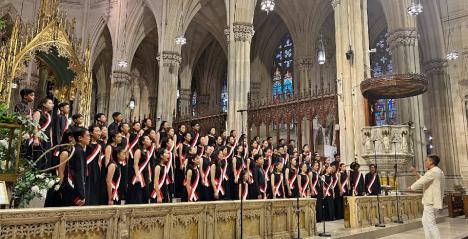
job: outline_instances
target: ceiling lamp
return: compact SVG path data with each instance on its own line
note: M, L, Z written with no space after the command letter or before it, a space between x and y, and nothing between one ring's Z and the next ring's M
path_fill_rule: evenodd
M262 0L261 5L261 10L266 12L268 15L268 13L273 11L275 7L275 1L273 0Z
M416 2L412 2L410 6L407 8L408 12L408 14L412 16L416 16L422 13L423 12L423 8L422 4L418 1L416 4Z
M459 53L455 51L453 51L449 52L446 56L446 59L449 61L453 61L458 59L459 57Z
M178 36L177 38L176 36L175 42L176 44L181 46L186 44L187 42L186 38L183 36Z
M120 60L119 62L118 60L118 66L122 68L126 68L128 66L128 62L124 60Z
M322 65L325 64L326 60L326 54L323 42L322 34L320 37L319 49L318 54L318 64Z

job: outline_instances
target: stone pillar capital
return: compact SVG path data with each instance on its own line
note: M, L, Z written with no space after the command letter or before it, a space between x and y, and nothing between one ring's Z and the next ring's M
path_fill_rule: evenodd
M424 70L425 74L430 75L439 73L443 73L448 66L448 64L447 60L443 59L434 59L424 63Z
M127 86L130 82L130 77L131 79L130 73L126 71L119 71L117 70L112 72L113 84L114 86L119 87Z
M229 46L230 40L230 28L229 26L225 26L224 30L224 34L226 37L226 42Z
M299 70L304 70L311 69L313 67L315 60L315 58L310 56L306 56L308 57L297 57L295 61L299 68Z
M157 56L157 61L158 61L160 66L167 67L179 67L180 63L181 63L182 59L181 55L177 52L170 52L164 51L166 52L163 52Z
M336 10L336 8L340 3L341 5L341 0L332 0L331 3L331 4L334 10L335 8Z
M179 98L182 100L190 100L191 98L191 90L189 89L180 89L179 92Z
M390 33L387 39L390 49L394 49L401 46L415 46L417 42L418 38L418 35L416 29L412 28L408 28L406 29L400 29Z
M236 41L251 42L252 38L254 34L255 33L253 24L249 23L234 23L233 26L233 30L235 42Z

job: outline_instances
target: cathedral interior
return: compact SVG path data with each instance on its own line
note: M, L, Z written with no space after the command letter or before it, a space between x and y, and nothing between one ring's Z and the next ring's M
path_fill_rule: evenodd
M251 139L272 137L274 142L294 140L297 146L309 144L312 151L328 157L340 154L342 163L359 162L363 167L378 162L382 183L406 189L414 181L408 168L412 165L423 172L425 156L439 154L446 179L445 192L453 193L468 187L468 77L468 2L464 0L163 0L2 0L0 4L0 57L0 101L12 108L21 100L20 89L34 88L38 100L50 95L61 101L69 101L72 112L83 114L87 125L94 120L94 114L103 113L111 120L113 112L121 112L127 122L151 118L157 127L164 120L176 126L200 123L203 134L213 127L219 132L235 130ZM198 238L219 238L205 228ZM10 68L7 56L17 57ZM400 179L397 186L395 171L398 167ZM317 228L305 228L305 233L316 232ZM162 233L167 236L170 230L163 227ZM135 238L147 238L142 231ZM120 224L116 222L112 230L117 231ZM172 212L183 209L172 206ZM33 108L40 107L37 99ZM165 221L177 220L172 216ZM93 238L100 238L94 231Z

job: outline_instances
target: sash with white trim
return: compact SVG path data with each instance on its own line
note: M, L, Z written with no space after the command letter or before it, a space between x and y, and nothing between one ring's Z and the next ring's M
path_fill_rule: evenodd
M168 163L167 161L165 166L166 174L166 183L169 184L174 181L174 180L173 176L174 176L172 164L173 158L173 152L172 154L174 147L174 143L169 150L169 158ZM169 170L171 170L172 174L172 175L169 175Z
M332 175L333 182L332 180L332 188L335 189L338 181L338 176L336 176L336 173L333 177Z
M221 173L219 178L214 177L215 185L215 191L222 194L223 195L225 195L224 187L222 186L222 182L224 177L224 173L222 167L221 170L220 168L221 172ZM219 165L216 166L219 167Z
M243 160L241 156L241 158L237 158L237 155L236 157L238 161L239 159L242 160L241 164L239 169L236 168L234 174L234 179L237 180L239 179L240 173L241 172L245 165L244 160Z
M313 172L313 176L315 176L315 180L312 181L312 186L311 190L313 190L314 194L314 195L318 195L318 190L317 192L316 186L318 182L319 175L315 172Z
M68 162L68 171L67 180L69 184L72 188L74 188L73 177L71 173L70 166ZM69 157L71 159L73 156L75 151L75 147L73 147Z
M229 180L229 178L227 174L227 170L228 164L226 158L225 160L225 164L223 168L222 169L222 178L227 181Z
M226 159L230 157L233 153L237 145L237 142L235 142L235 144L231 147L229 152L227 156L225 157Z
M142 173L144 169L145 169L148 164L150 160L150 156L148 150L146 153L146 159L141 165L141 167L139 164L139 170L136 176L135 174L132 179L132 184L134 185L136 183L137 177L140 179L141 187L144 187L146 184L143 177L142 178Z
M306 179L306 180L305 184L301 184L302 189L301 192L302 197L306 197L306 190L309 184L309 179L308 175L302 175L301 173L301 177L305 177Z
M89 165L96 157L101 151L101 145L99 144L97 144L92 153L86 157L86 164Z
M354 180L354 185L353 190L356 196L358 194L357 189L361 176L361 175L360 171L359 174L355 181Z
M270 180L268 176L268 173L271 167L271 160L269 159L267 159L268 165L266 169L263 169L263 166L262 168L264 172L265 182L268 182Z
M378 173L374 173L374 174L369 185L367 185L368 192L371 194L373 192L372 189L371 189L375 181L377 174Z
M183 154L179 156L180 168L183 170L185 168L185 164L187 157L187 155L183 155Z
M149 151L149 157L151 162L151 157L153 157L155 151L155 147L156 148L154 143L152 143L150 148ZM152 177L152 171L150 167L149 174L149 182L152 182L153 178Z
M203 170L203 168L200 169L203 171L203 176L202 181L203 185L207 187L209 186L208 177L208 176L210 173L211 166L209 164L206 170ZM202 159L203 161L203 158Z
M242 199L245 200L247 200L248 192L248 183L243 183Z
M295 172L292 178L289 178L288 181L290 189L294 189L294 183L297 177L297 173Z
M342 192L347 192L346 185L347 187L347 182L349 181L349 177L347 176L345 180L343 180L345 181L340 183L342 184L341 187ZM340 177L341 179L341 174Z
M191 189L188 196L189 196L189 201L193 202L198 201L198 192L197 194L196 190L198 186L199 180L199 170L195 168L194 169L192 169L197 171L197 176L194 182L191 186Z
M111 183L112 185L112 200L117 201L119 200L118 191L118 189L120 185L121 178L121 174L119 174L119 176L117 180L117 182L112 181Z
M158 186L157 184L159 191L159 195L158 196L162 199L164 199L164 195L162 193L161 189L164 184L164 180L166 180L167 171L165 166L161 166L160 164L160 167L164 167L163 170L160 170L160 173L162 173L159 178L158 181ZM155 189L153 189L153 190L150 196L151 196L151 198L155 199L157 195Z
M42 130L46 130L49 126L52 120L52 119L51 115L47 112L43 112L46 116L46 122L43 123L45 124L40 125L41 129ZM53 134L52 130L49 130L49 134L48 137L50 137L49 141L51 144L52 147L53 145Z
M246 143L244 143L244 157L242 158L246 159L248 156L248 144Z
M325 197L327 196L331 196L330 191L331 190L329 190L333 183L333 179L330 175L330 181L331 179L330 183L328 183L326 182L326 178L323 174L322 179L324 183L323 189L325 193L324 192Z
M199 137L199 133L197 132L193 141L191 145L191 147L193 147L197 144Z
M266 184L264 185L259 187L260 192L263 194L263 199L267 198L266 197Z
M132 142L131 141L128 145L127 143L127 149L129 153L132 158L134 157L133 153L133 149L136 145L137 144L140 137L141 136L140 133L137 133L135 137Z
M282 196L280 190L279 192L279 188L282 184L283 180L283 176L284 175L280 174L280 178L279 182L275 183L274 187L273 188L274 195L281 197Z

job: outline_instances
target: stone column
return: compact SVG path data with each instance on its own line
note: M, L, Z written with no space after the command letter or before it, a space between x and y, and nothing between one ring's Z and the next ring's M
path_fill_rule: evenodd
M426 98L430 103L432 107L428 107L430 118L427 123L433 138L433 152L437 154L441 157L441 167L444 171L446 178L446 191L454 191L454 185L462 185L462 179L460 173L460 166L459 159L466 159L466 154L460 156L459 154L457 138L456 134L458 134L457 130L454 126L454 113L452 110L453 103L450 96L451 92L447 71L447 62L443 59L437 59L427 62L424 67L424 70L429 82L429 89L430 95ZM466 141L461 143L466 143Z
M180 117L186 119L184 118L188 118L192 115L191 98L191 90L189 89L180 89L179 92L179 101Z
M177 93L178 75L179 67L181 60L181 55L177 52L163 52L157 57L160 67L160 77L158 89L158 94L157 111L156 116L161 120L156 124L159 125L162 120L168 121L172 125L173 117L176 113L177 99Z
M229 44L229 50L228 69L229 73L228 82L228 91L229 97L227 122L228 131L235 130L240 134L242 132L247 132L247 112L245 112L242 118L238 110L247 110L248 104L248 95L250 88L250 62L251 40L254 34L254 26L250 23L246 23L234 22L231 30L232 34L228 34ZM241 128L243 124L244 129Z
M297 77L299 78L297 82L299 83L298 88L298 92L296 89L295 93L296 92L300 95L306 94L306 95L311 93L311 83L313 79L312 78L312 72L314 64L315 58L311 57L296 57L295 64L298 65L299 71L298 70L299 75Z
M370 64L368 52L369 47L368 36L367 0L333 0L332 3L335 13L335 27L337 70L338 100L338 111L340 126L340 150L343 162L349 162L356 160L363 164L364 162L361 156L360 137L360 132L365 123L366 102L360 91L360 83L370 76L368 68ZM349 61L346 57L346 53L351 48L354 54Z
M120 112L124 115L124 119L129 117L129 111L127 106L129 101L131 92L130 89L130 73L124 70L116 70L112 72L112 81L110 89L109 111L108 109L109 116L108 117L112 123L112 117L113 112Z
M416 73L420 73L419 54L418 34L416 31L416 20L411 18L406 20L411 23L412 27L391 31L388 38L388 42L392 51L393 71L395 74ZM425 126L424 122L423 105L422 95L418 96L397 100L397 112L400 125L401 124L406 124L411 121L413 124L413 133L412 131L416 165L421 169L424 167L422 161L426 154ZM397 29L397 26L392 27Z

